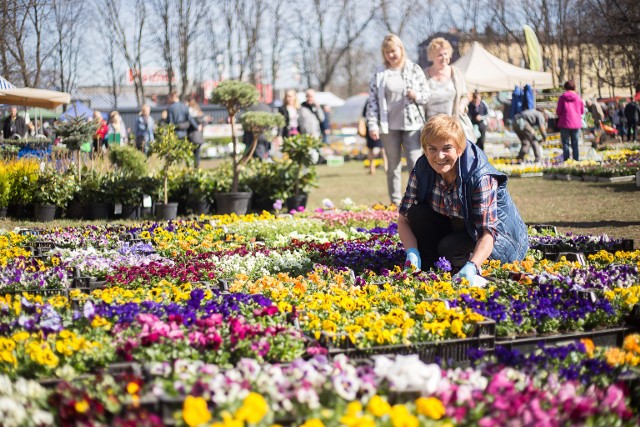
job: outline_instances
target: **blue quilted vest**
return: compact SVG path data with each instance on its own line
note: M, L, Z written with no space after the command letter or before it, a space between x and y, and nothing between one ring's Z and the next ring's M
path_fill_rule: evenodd
M507 176L494 168L489 162L484 152L471 142L467 141L466 149L458 160L458 194L462 203L463 215L468 232L475 242L479 237L479 231L475 226L471 217L472 208L471 204L473 192L482 176L489 174L498 180L497 204L498 230L492 253L490 259L499 260L504 263L523 259L528 249L528 230L506 188ZM416 173L418 195L417 202L422 203L428 202L435 183L436 173L429 164L424 154L417 161L414 169Z

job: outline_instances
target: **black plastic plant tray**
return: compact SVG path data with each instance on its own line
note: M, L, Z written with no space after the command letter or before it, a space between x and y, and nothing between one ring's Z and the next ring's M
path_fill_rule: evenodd
M581 332L576 332L546 336L537 336L511 339L497 338L495 342L496 347L501 346L506 347L511 350L518 350L524 353L529 353L534 351L539 348L540 343L543 343L545 347L552 346L561 346L569 344L585 338L591 339L596 346L622 346L625 336L634 331L634 328L626 327L615 327L606 329Z

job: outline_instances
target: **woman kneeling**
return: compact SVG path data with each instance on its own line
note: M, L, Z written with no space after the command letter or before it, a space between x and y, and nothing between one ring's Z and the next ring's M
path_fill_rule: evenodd
M418 160L412 172L399 210L398 221L399 236L407 252L407 259L416 269L432 267L439 257L447 258L456 269L460 269L456 277L467 278L472 284L474 276L481 273L481 264L488 259L510 262L523 259L528 248L528 237L527 228L522 219L506 188L507 176L493 168L482 150L465 139L464 131L456 118L438 114L430 119L421 131L420 140L424 154Z

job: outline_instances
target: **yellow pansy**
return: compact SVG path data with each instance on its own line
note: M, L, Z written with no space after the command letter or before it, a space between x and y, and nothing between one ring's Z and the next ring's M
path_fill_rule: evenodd
M378 395L374 395L369 401L367 405L367 411L373 415L377 417L381 417L390 413L391 411L391 405L383 398Z
M211 414L207 406L207 403L203 397L195 397L190 395L186 397L183 406L183 419L188 426L192 427L196 427L208 422L211 418Z
M416 400L416 409L419 414L424 415L432 419L437 420L441 419L446 413L446 409L443 403L438 398L432 397L421 397Z
M244 400L242 405L236 412L235 416L239 420L254 424L259 422L269 413L269 405L262 395L251 391Z

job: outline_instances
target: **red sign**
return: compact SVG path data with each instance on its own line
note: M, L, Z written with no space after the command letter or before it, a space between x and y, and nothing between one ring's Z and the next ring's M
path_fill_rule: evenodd
M157 86L168 85L169 81L168 75L166 70L161 68L143 68L141 73L142 81L143 85L150 86ZM127 82L130 86L134 84L134 76L137 71L129 69L127 76ZM174 74L172 81L175 83L176 79Z

